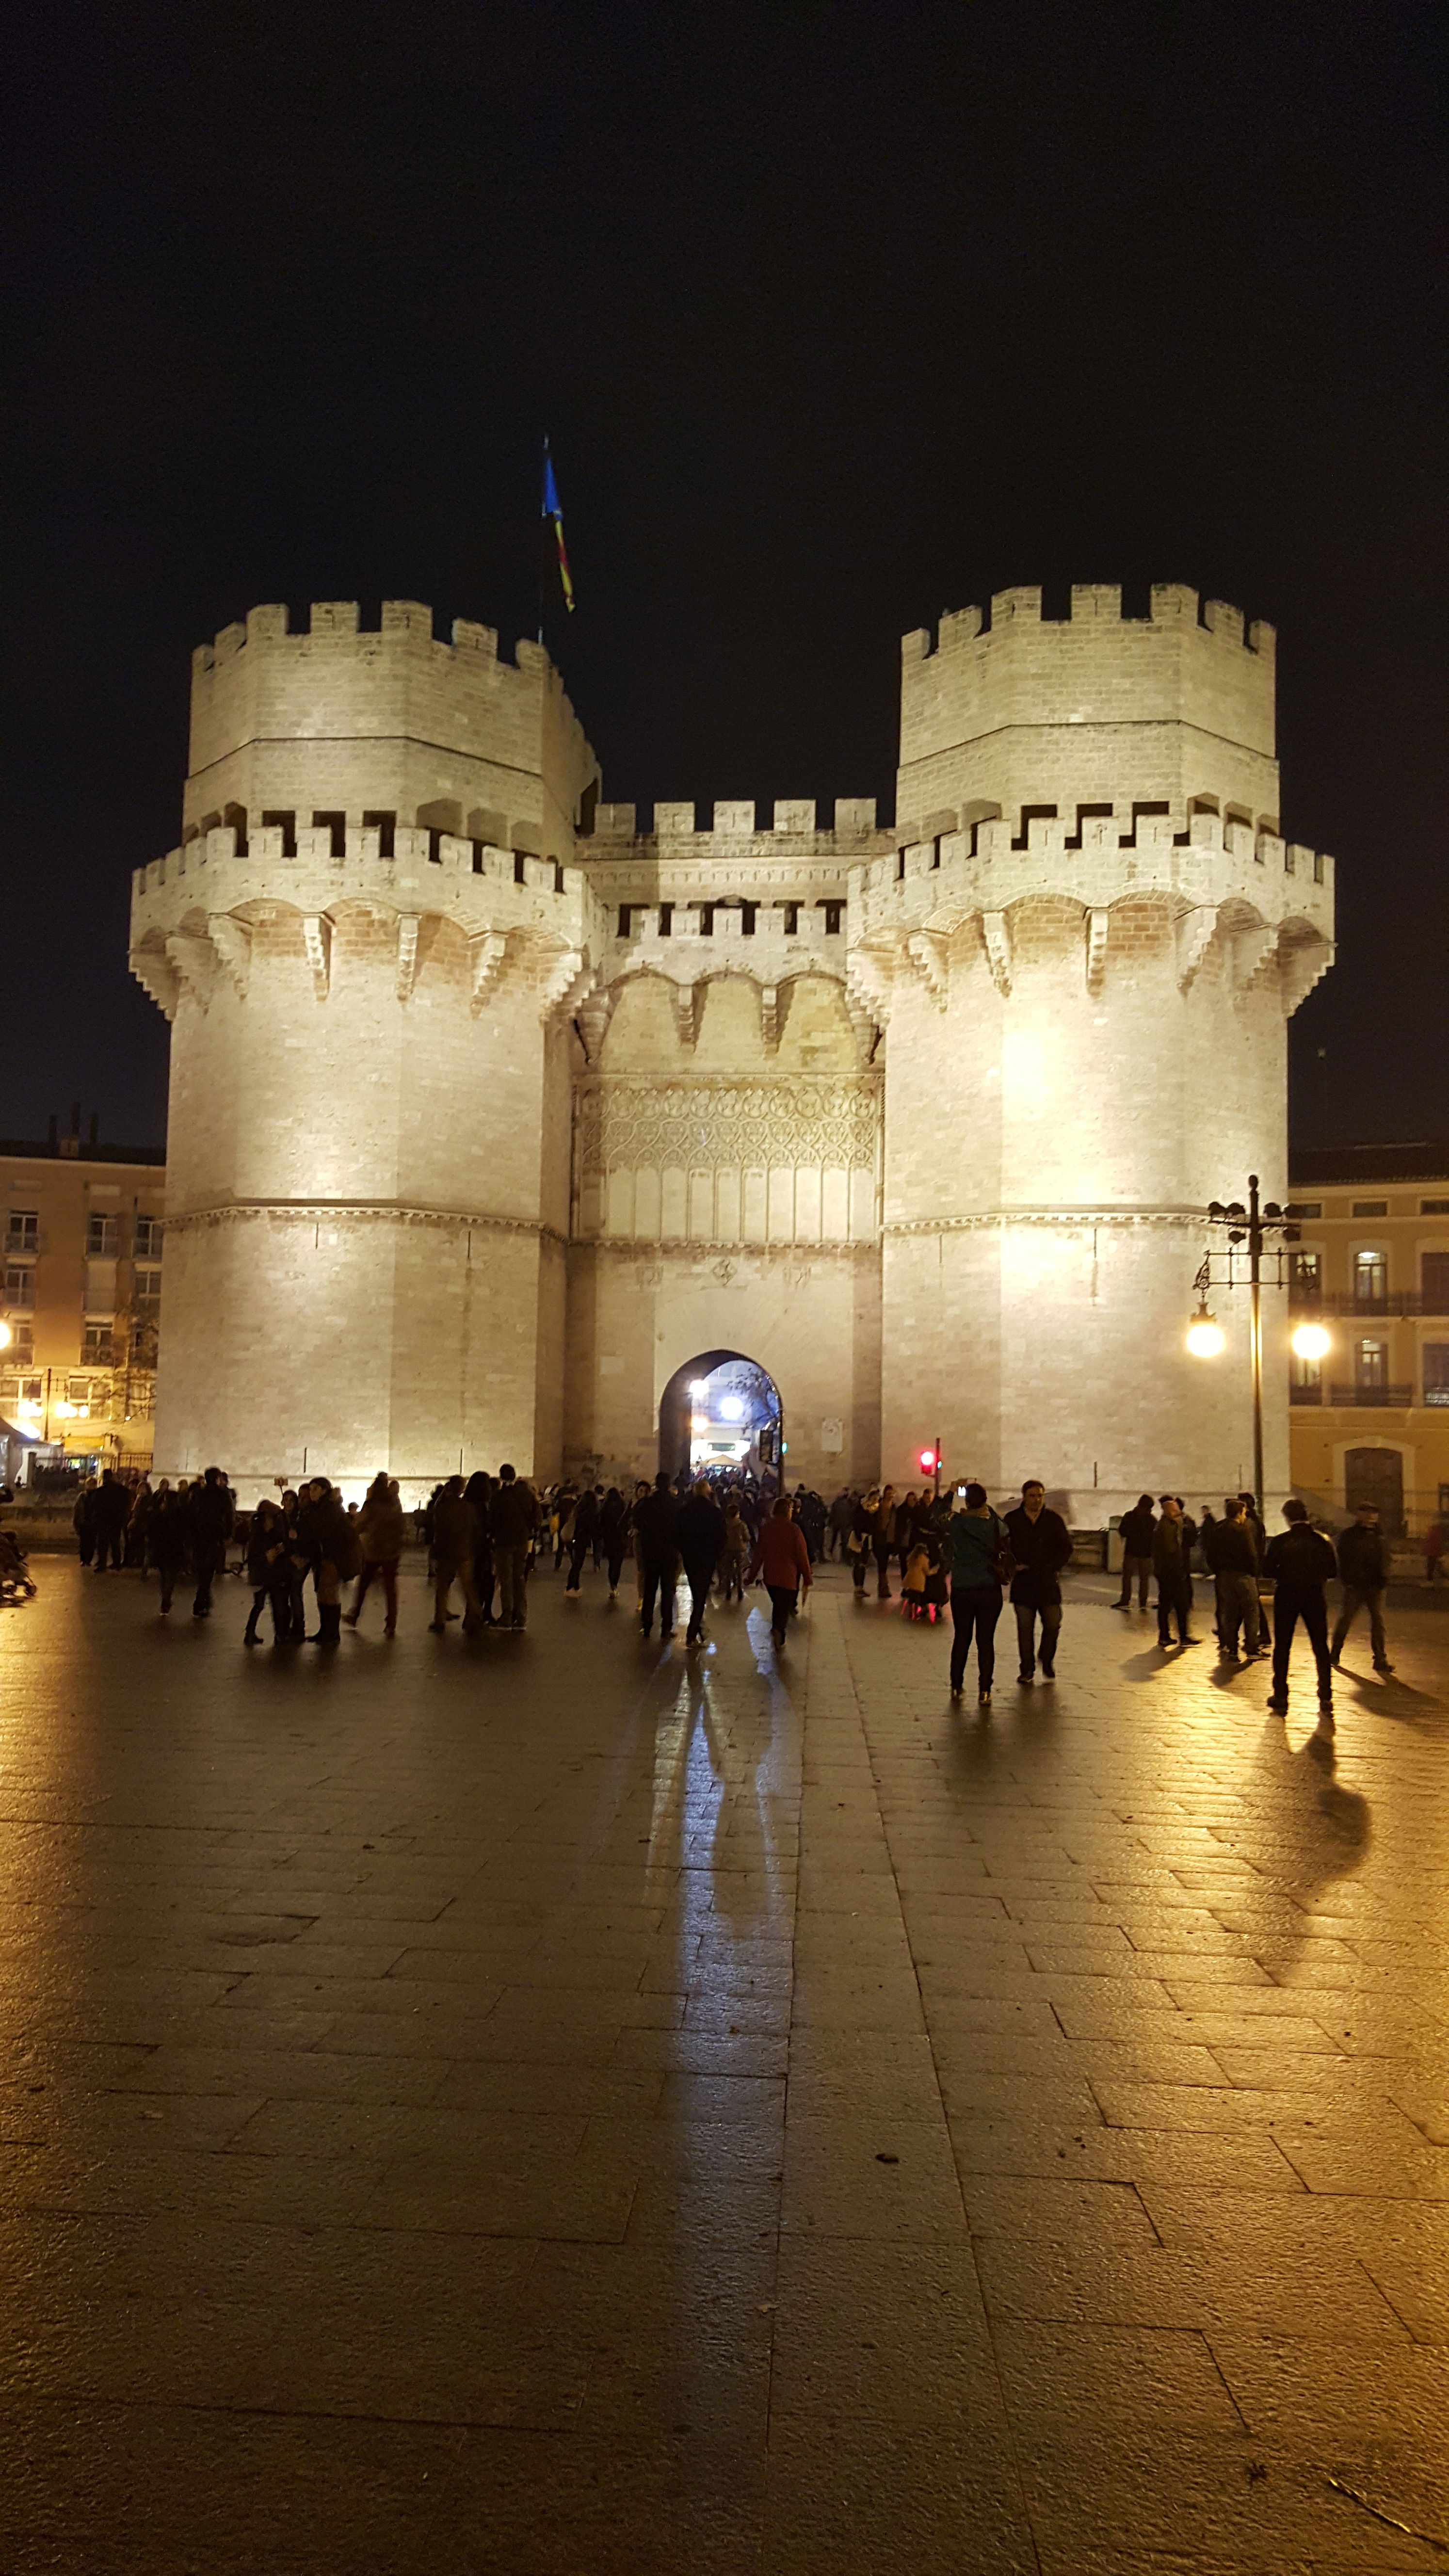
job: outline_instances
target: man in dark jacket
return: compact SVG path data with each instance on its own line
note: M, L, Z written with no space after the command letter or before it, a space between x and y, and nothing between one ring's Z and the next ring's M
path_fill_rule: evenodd
M455 1581L461 1588L465 1603L464 1628L469 1634L484 1624L475 1584L478 1529L476 1512L461 1474L448 1479L433 1503L433 1549L435 1572L434 1616L429 1632L443 1634L449 1617L449 1598Z
M1243 1506L1245 1522L1256 1553L1259 1582L1259 1614L1260 1640L1265 1645L1271 1644L1273 1630L1272 1617L1264 1590L1264 1575L1268 1538L1255 1495L1245 1490L1239 1493L1238 1499Z
M708 1481L700 1479L679 1509L677 1521L678 1545L692 1601L685 1645L693 1645L703 1642L703 1624L710 1588L724 1548L725 1538L725 1515L711 1493Z
M1385 1676L1394 1670L1388 1658L1382 1608L1389 1574L1388 1553L1376 1506L1362 1502L1356 1509L1354 1522L1340 1533L1337 1552L1338 1570L1343 1589L1340 1614L1332 1636L1331 1662L1339 1667L1344 1642L1360 1607L1368 1607L1374 1670Z
M1220 1519L1204 1516L1203 1545L1208 1568L1215 1578L1217 1634L1224 1659L1237 1659L1240 1631L1246 1658L1255 1658L1260 1650L1257 1574L1257 1554L1240 1499L1231 1495L1224 1500L1224 1516Z
M1148 1605L1148 1586L1152 1568L1152 1543L1154 1524L1153 1500L1150 1494L1143 1493L1134 1508L1122 1516L1119 1530L1123 1552L1120 1596L1113 1607L1130 1611L1134 1579L1138 1588L1139 1608L1145 1612Z
M1171 1645L1172 1618L1176 1615L1179 1644L1186 1646L1198 1643L1190 1628L1193 1594L1185 1523L1180 1499L1173 1494L1160 1497L1161 1513L1153 1534L1153 1567L1157 1582L1157 1608L1160 1647Z
M641 1632L647 1638L651 1633L656 1595L659 1600L662 1637L673 1636L675 1616L675 1584L679 1555L678 1508L667 1471L657 1473L653 1491L634 1504L633 1523L639 1550L641 1581Z
M99 1485L93 1497L93 1523L96 1539L96 1570L121 1569L123 1554L123 1537L130 1514L131 1495L110 1468L102 1471Z
M192 1569L196 1576L196 1591L192 1609L195 1617L210 1616L212 1604L212 1584L225 1563L225 1551L235 1525L235 1505L220 1467L207 1467L203 1480L191 1487L187 1498Z
M498 1626L521 1631L526 1625L527 1580L530 1551L538 1527L539 1511L532 1485L517 1476L516 1467L506 1462L500 1466L498 1483L489 1502L489 1530L493 1546L493 1564L499 1587Z
M1016 1568L1010 1589L1017 1622L1021 1684L1031 1685L1035 1675L1037 1618L1041 1623L1040 1656L1043 1678L1054 1680L1055 1653L1063 1614L1059 1574L1072 1557L1072 1542L1062 1517L1045 1506L1045 1491L1040 1479L1024 1482L1021 1505L1006 1516L1006 1532Z
M1273 1689L1267 1706L1277 1714L1287 1714L1289 1653L1295 1624L1301 1616L1316 1660L1321 1728L1332 1730L1332 1666L1328 1641L1325 1583L1336 1572L1333 1545L1311 1526L1307 1507L1299 1497L1291 1496L1282 1508L1289 1529L1269 1541L1263 1571L1276 1586L1273 1659Z

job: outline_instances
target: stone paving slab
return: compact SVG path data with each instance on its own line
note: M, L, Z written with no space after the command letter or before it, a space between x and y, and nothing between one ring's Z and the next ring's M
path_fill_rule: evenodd
M431 1638L421 1581L405 1579L400 1637L348 1636L335 1656L239 1649L245 1595L227 1584L212 1622L160 1621L149 1586L47 1559L37 1602L0 1621L0 2232L13 2293L0 2335L0 2567L88 2576L437 2576L841 2576L1372 2576L1444 2566L1449 2527L1449 1640L1431 1613L1394 1616L1395 1678L1344 1674L1335 1737L1320 1736L1301 1668L1287 1725L1266 1713L1262 1672L1224 1673L1207 1648L1164 1656L1090 1577L1072 1587L1056 1684L951 1706L942 1633L908 1627L829 1571L778 1669L757 1608L717 1613L705 1655L642 1644L596 1582L577 1605L540 1577L526 1637Z

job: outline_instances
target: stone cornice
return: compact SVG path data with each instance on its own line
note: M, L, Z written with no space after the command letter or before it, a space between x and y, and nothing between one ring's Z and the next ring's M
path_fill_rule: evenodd
M1205 1210L1172 1205L1127 1207L1121 1205L1106 1207L1081 1206L1061 1207L1029 1206L999 1208L910 1220L885 1220L881 1233L888 1237L930 1236L943 1233L1015 1226L1070 1228L1100 1227L1119 1230L1141 1227L1199 1228L1207 1225Z
M167 1237L262 1217L297 1223L332 1224L340 1220L358 1220L464 1231L480 1230L528 1235L561 1245L566 1239L562 1232L541 1220L474 1211L438 1208L398 1200L350 1198L340 1199L234 1199L166 1216L165 1227Z

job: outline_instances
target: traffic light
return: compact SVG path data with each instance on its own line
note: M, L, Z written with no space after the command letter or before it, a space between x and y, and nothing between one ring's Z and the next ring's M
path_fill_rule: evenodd
M934 1445L922 1447L918 1454L920 1470L925 1474L934 1474L939 1464L938 1454Z

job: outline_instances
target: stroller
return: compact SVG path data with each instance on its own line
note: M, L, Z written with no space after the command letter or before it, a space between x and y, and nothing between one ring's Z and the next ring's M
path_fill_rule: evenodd
M30 1577L26 1556L11 1533L0 1527L0 1606L20 1605L34 1597L37 1589L34 1579Z

